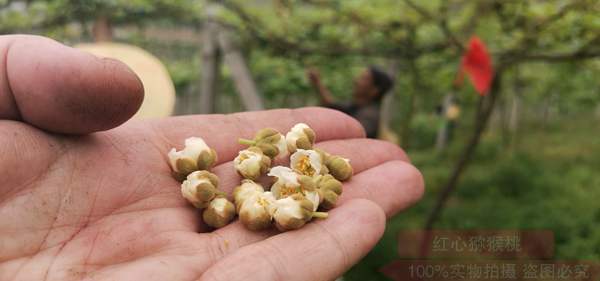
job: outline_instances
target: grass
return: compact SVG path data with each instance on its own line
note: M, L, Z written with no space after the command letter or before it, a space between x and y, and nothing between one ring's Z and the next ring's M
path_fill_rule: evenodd
M600 222L600 138L593 135L598 129L598 121L590 117L573 117L553 122L551 126L543 126L533 122L525 125L521 128L517 146L512 149L505 148L498 132L493 131L486 134L474 158L438 222L435 228L448 229L540 229L553 231L555 235L555 258L566 260L600 260L600 228L596 227ZM408 210L390 219L384 236L374 249L345 275L345 280L389 280L378 272L379 268L398 257L396 237L399 231L405 229L418 229L422 227L437 195L439 187L444 183L464 140L458 138L445 155L439 155L429 148L409 152L414 164L423 172L427 188L423 200Z

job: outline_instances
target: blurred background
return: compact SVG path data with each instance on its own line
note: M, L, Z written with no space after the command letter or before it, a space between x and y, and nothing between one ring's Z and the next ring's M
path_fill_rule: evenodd
M210 1L174 0L58 0L36 1L0 0L0 34L23 33L43 35L101 56L117 57L127 63L142 77L148 95L138 118L201 113L223 113L274 108L293 108L319 104L318 96L307 75L309 69L319 70L322 82L338 101L350 101L356 77L369 65L377 65L392 77L396 83L383 100L380 113L379 137L401 144L424 175L427 188L424 200L390 220L384 237L374 250L344 276L344 280L387 280L379 268L397 258L397 234L404 229L529 229L554 231L556 259L600 260L600 108L600 1L594 0L482 0L419 1L415 0L246 0ZM494 75L489 90L482 94L475 90L467 76L461 79L461 60L470 49L469 40L475 35L484 43L491 58Z

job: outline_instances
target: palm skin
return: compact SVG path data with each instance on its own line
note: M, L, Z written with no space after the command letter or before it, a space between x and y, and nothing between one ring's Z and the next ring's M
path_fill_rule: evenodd
M142 90L135 76L119 62L101 60L82 54L44 38L0 36L0 50L5 54L0 82L0 151L0 280L330 280L342 274L372 248L383 233L386 218L417 201L423 192L422 177L399 148L386 142L364 139L364 132L356 121L338 112L316 108L293 110L277 110L229 115L206 115L129 121L122 125L135 111L141 101ZM299 230L282 233L272 230L257 232L247 231L238 221L218 230L210 229L202 223L200 214L180 196L179 183L171 177L165 153L172 147L180 148L185 137L200 136L218 152L219 160L213 170L220 178L221 188L229 193L240 180L230 163L242 147L237 142L238 137L251 137L256 130L268 126L285 132L297 122L305 122L316 130L318 147L351 159L356 175L344 185L344 191L337 208L331 211L329 218L312 222Z

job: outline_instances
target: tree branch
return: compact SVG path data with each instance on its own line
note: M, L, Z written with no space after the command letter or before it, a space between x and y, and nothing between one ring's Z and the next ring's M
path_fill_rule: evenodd
M411 0L404 0L405 3L423 17L436 23L451 43L462 52L466 49L449 28L446 17L444 17L438 20L430 13L425 9L421 7L416 4Z

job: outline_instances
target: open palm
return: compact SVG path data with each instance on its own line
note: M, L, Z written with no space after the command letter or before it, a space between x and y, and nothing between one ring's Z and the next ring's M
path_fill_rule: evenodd
M44 38L25 36L0 36L0 220L0 280L330 280L340 275L371 249L383 234L385 219L419 199L424 189L421 174L410 164L401 149L387 142L365 139L363 130L357 122L339 112L316 108L277 110L227 115L208 115L177 117L155 120L130 121L118 127L137 110L143 95L141 85L133 73L119 62L92 57ZM318 147L351 159L355 172L353 179L345 184L339 206L330 212L329 218L311 223L299 230L282 233L272 230L258 232L248 231L237 220L222 229L212 230L202 223L198 212L181 197L178 182L172 179L165 155L171 147L181 148L184 138L199 135L218 152L219 160L213 172L221 178L221 188L230 193L239 181L231 162L241 148L237 143L237 137L250 137L260 128L269 126L284 132L297 122L307 123L316 131Z

